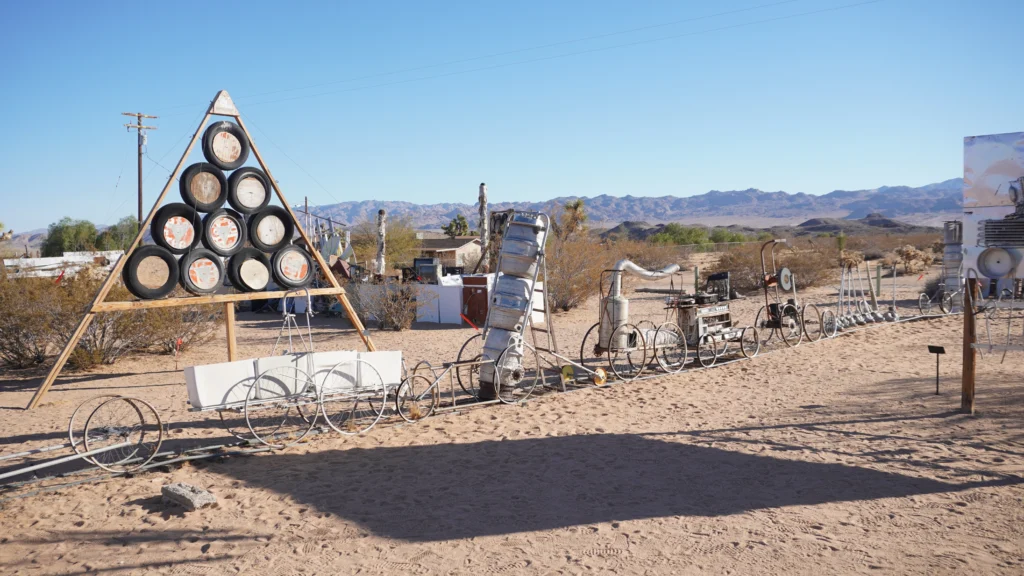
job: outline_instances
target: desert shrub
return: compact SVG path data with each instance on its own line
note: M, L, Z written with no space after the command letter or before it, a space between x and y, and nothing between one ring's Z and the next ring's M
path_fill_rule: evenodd
M546 289L553 309L567 311L579 306L599 291L602 271L610 266L612 255L606 247L587 237L577 236L566 239L550 238L546 247L547 265Z
M45 359L48 345L52 337L46 305L55 290L52 279L36 278L13 279L0 272L0 358L7 364L16 368L24 368L39 364Z
M900 263L904 264L904 271L908 273L917 272L925 268L933 263L934 257L933 253L920 250L912 245L908 244L897 248L894 252Z
M715 243L734 243L750 241L749 237L739 232L731 231L725 228L716 228L711 231L709 238L710 242Z
M146 335L143 340L143 346L161 353L170 354L177 349L182 352L209 341L224 323L223 307L219 305L192 305L187 307L157 308L144 311Z
M416 317L418 303L422 304L427 295L417 289L415 284L401 284L391 281L369 283L365 282L354 282L350 283L347 293L358 315L365 321L372 320L376 322L381 330L391 330L400 331L410 328Z
M129 352L145 348L149 345L150 334L145 315L140 311L96 314L68 361L71 367L81 369L92 367L99 364L112 364ZM68 342L105 279L106 275L86 268L71 276L66 276L55 291L48 307L50 326L53 331L53 344L61 347ZM125 287L119 283L113 286L107 298L111 301L130 299L130 295Z
M839 259L840 263L845 266L856 266L865 261L865 257L863 253L851 250L841 250Z
M776 262L779 268L788 267L796 277L798 289L814 287L832 280L838 268L838 253L833 246L826 247L800 244L778 249ZM736 247L722 254L718 261L708 270L709 274L720 272L730 272L731 287L741 291L749 291L762 288L762 270L760 245L745 245ZM770 273L771 262L765 258Z

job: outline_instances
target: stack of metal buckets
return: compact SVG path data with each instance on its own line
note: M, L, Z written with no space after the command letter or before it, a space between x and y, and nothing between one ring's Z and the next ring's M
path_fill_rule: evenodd
M540 259L543 255L548 232L548 218L544 214L532 212L517 212L508 222L499 254L497 274L484 327L484 339L483 359L491 361L480 366L480 400L496 399L499 392L504 396L510 394L517 380L522 378L523 336L533 310L533 303Z

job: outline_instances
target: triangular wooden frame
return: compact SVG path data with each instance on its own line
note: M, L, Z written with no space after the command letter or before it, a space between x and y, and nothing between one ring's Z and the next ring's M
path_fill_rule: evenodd
M346 295L345 290L329 271L329 266L310 241L298 219L263 159L229 94L221 89L214 98L167 182L142 225L139 232L130 247L114 266L70 339L58 357L56 362L33 396L26 408L31 409L37 407L62 370L69 357L97 313L164 307L171 307L201 304L225 303L225 309L229 359L234 360L235 353L234 324L234 302L240 301L277 298L283 297L287 292L281 291L247 293L119 302L106 302L107 295L120 275L129 255L139 246L156 213L178 175L211 116L226 116L234 119L248 138L251 150L260 167L266 174L277 197L294 222L302 240L310 250L330 288L310 289L310 295L336 295L346 314L369 351L374 351L375 347Z

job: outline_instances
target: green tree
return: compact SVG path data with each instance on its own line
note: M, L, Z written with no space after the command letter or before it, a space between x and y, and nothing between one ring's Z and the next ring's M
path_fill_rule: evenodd
M413 258L419 255L421 242L416 236L416 231L408 218L389 219L386 228L385 258L389 269L411 264ZM377 236L377 227L375 219L368 219L357 223L352 230L351 239L357 262L361 265L371 264L376 256Z
M442 231L449 237L454 239L459 236L465 236L469 234L469 225L467 220L462 214L457 214L457 216L451 220L449 224L442 226Z
M840 231L836 237L838 250L841 252L845 250L847 237L844 232Z
M731 231L725 228L715 228L710 234L709 238L712 243L726 243L745 242L749 240L747 236L739 232Z
M660 231L650 237L650 241L657 244L696 245L708 244L710 241L707 230L702 227L689 227L683 226L677 223L668 223Z
M109 227L97 236L95 245L98 250L118 250L127 251L137 233L138 227L138 221L135 216L128 216L121 219L115 224Z
M774 239L774 235L768 231L762 231L757 234L757 240L763 242L768 241Z
M51 257L62 256L64 252L86 251L95 249L97 230L94 224L85 220L74 220L69 217L64 217L59 222L49 225L47 235L42 244L41 251L43 257Z

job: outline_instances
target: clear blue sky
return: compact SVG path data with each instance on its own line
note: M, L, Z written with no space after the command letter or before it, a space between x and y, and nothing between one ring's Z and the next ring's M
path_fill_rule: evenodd
M206 105L218 89L227 89L257 128L253 135L290 200L324 204L348 200L381 199L421 202L475 202L477 183L487 181L494 201L574 195L687 195L748 187L813 193L901 184L920 185L962 175L962 136L1024 130L1024 66L1022 62L1024 3L1019 0L891 0L782 19L777 18L859 3L855 0L720 0L715 2L653 0L380 2L3 2L0 6L0 69L5 89L0 92L0 168L1 220L18 232L42 227L66 215L106 224L135 211L135 137L123 129L123 110L161 115L149 140L149 157L171 169ZM146 200L151 203L166 180L167 171L146 159Z

